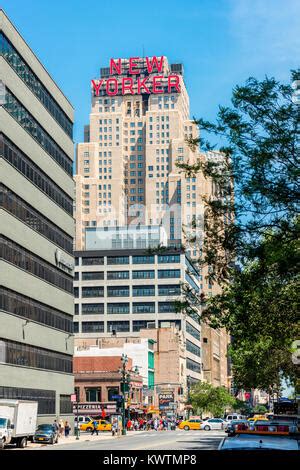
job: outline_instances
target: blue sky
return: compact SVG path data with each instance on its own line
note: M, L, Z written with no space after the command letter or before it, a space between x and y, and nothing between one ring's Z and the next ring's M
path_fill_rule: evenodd
M80 0L2 0L1 6L75 107L75 118L74 141L78 142L83 140L83 125L87 123L90 106L90 79L99 76L99 67L108 66L110 57L126 57L142 55L143 49L145 55L166 55L170 62L183 62L185 70L185 79L190 96L191 116L213 119L217 111L218 104L228 104L233 86L244 81L251 75L262 79L265 75L274 76L283 81L289 81L290 69L299 67L300 45L300 4L298 0L172 0L146 2L131 0L102 0L89 2Z

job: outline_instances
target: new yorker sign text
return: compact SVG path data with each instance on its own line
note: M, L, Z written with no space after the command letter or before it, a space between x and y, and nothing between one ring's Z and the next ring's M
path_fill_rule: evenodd
M110 59L110 64L109 71L110 75L108 79L91 80L94 95L97 96L105 94L109 96L132 94L130 95L144 94L180 93L180 77L176 74L163 74L164 56L158 57L155 56L142 59L138 57L131 57L126 63L120 59Z

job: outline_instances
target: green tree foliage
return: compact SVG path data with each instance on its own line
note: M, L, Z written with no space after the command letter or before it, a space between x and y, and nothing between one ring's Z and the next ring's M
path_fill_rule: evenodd
M226 409L231 408L235 403L235 399L228 391L225 387L214 387L209 383L203 382L199 382L193 386L190 395L190 401L194 409L199 409L202 413L207 412L211 413L214 417L223 416Z
M250 77L245 85L233 89L232 107L220 107L215 124L202 120L196 121L201 131L210 133L223 142L220 154L214 151L215 147L201 139L195 139L188 141L192 149L200 144L201 150L206 151L209 158L199 159L196 164L180 163L179 168L189 176L201 172L215 183L216 190L213 197L204 199L205 209L205 237L202 257L198 263L210 266L209 277L223 286L223 292L207 302L203 318L213 327L226 327L233 337L230 351L236 387L245 389L256 388L271 391L278 391L282 376L294 382L298 369L291 359L293 340L299 337L299 195L299 135L300 107L292 102L292 88L269 77L260 81ZM299 75L299 71L294 71L293 79Z

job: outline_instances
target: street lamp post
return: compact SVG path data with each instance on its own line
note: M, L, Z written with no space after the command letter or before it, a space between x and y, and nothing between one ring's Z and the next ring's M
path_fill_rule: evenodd
M128 359L127 355L123 353L121 359L122 364L122 368L120 369L121 377L121 389L123 397L122 402L122 435L126 435L125 411L125 389L126 385L128 382L128 375L126 370L126 366L128 361Z

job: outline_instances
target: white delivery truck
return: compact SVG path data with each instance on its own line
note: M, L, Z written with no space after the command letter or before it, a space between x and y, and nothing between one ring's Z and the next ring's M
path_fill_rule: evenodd
M26 447L28 439L32 438L35 433L37 420L37 415L38 403L34 401L18 400L12 400L0 399L0 449L2 449L9 444L15 444L19 447L23 448Z

